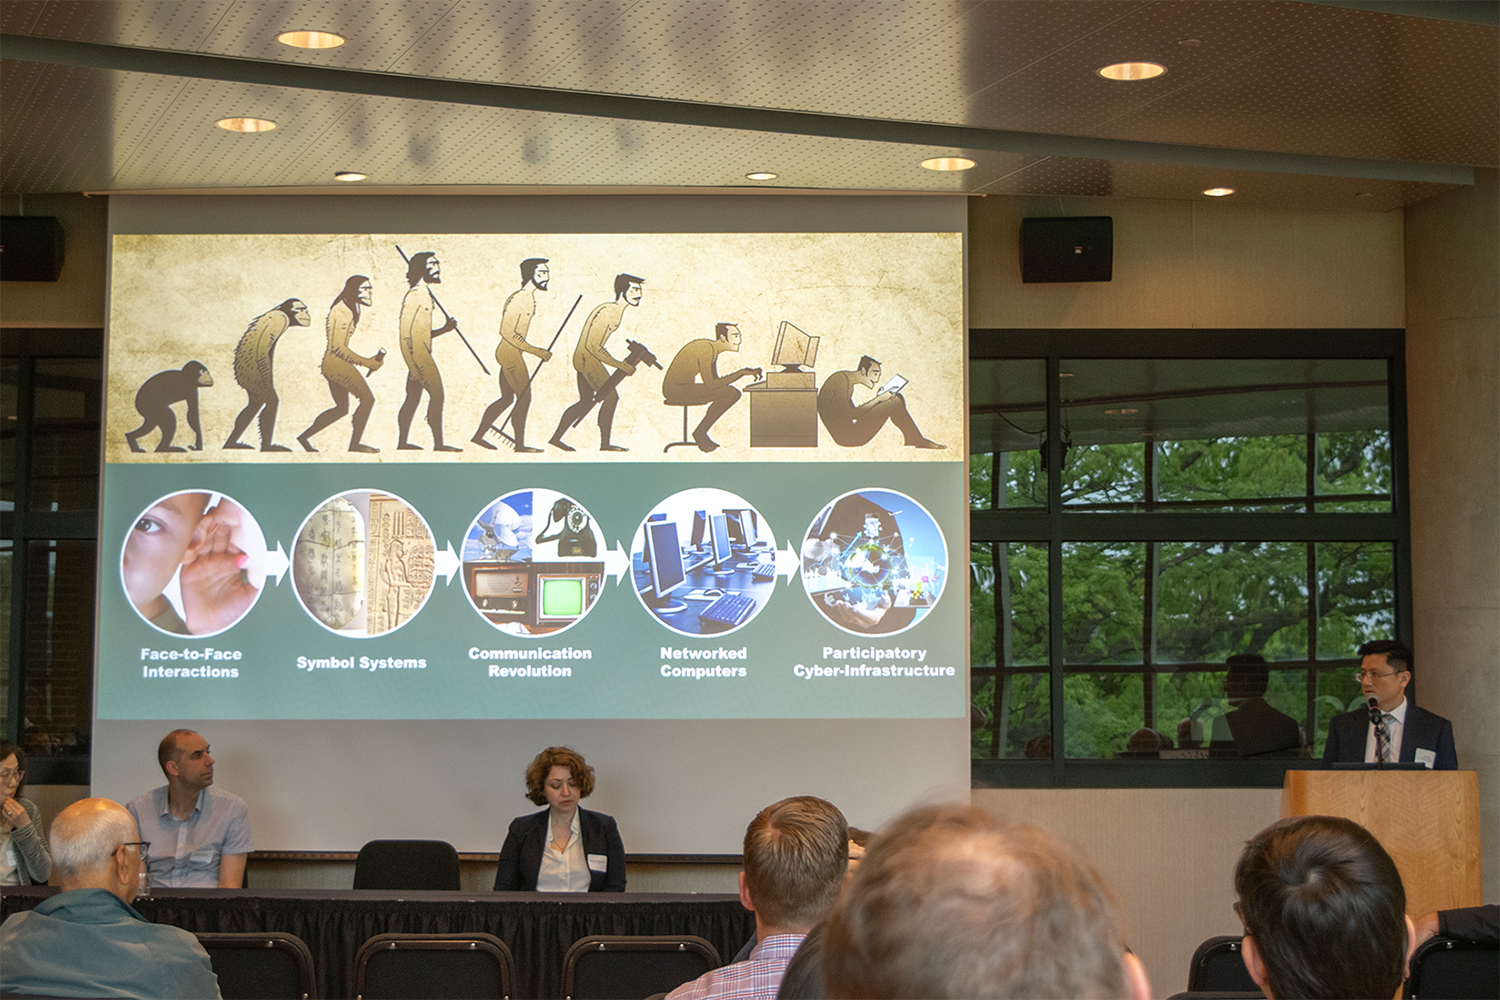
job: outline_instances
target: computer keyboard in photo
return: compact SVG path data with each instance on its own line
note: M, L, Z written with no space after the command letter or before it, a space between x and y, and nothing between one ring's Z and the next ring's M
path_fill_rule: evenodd
M729 593L719 598L699 613L699 619L701 623L734 627L744 622L755 608L757 604L753 598L738 593Z
M776 567L774 562L761 561L755 563L751 570L752 578L757 581L762 581L773 579L776 575Z

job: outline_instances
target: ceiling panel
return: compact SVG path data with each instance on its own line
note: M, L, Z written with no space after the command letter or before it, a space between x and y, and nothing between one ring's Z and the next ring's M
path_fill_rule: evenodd
M12 34L384 73L655 98L697 104L851 116L871 122L929 122L1114 141L1447 164L1496 165L1500 158L1500 33L1495 27L1281 0L1052 0L1046 3L961 0L332 0L3 0L0 29ZM1300 173L1229 170L1141 160L1126 148L1096 158L970 151L976 170L944 176L917 169L919 159L962 147L906 145L514 111L3 60L0 187L6 193L58 190L330 184L333 170L359 169L381 184L740 186L753 168L780 173L773 186L1193 199L1213 183L1234 186L1239 203L1385 211L1449 186L1329 177ZM1123 58L1151 58L1170 67L1162 78L1127 85L1103 81L1094 70ZM340 48L309 53L276 43L275 33L295 28L337 31L350 41ZM270 117L282 127L264 136L231 136L211 124L230 114Z

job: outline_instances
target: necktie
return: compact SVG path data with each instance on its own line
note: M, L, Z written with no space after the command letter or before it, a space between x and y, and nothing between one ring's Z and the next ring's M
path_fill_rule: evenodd
M1388 723L1394 717L1388 713L1383 713L1376 724L1375 730L1377 747L1377 761L1381 763L1391 763L1391 756L1390 737Z

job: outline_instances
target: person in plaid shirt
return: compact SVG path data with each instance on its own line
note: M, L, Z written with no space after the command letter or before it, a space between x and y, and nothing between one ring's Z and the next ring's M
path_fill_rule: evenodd
M820 797L800 796L781 800L763 809L749 824L744 841L744 869L739 876L741 904L755 913L758 943L747 959L709 972L669 993L668 1000L773 1000L790 961L809 930L823 919L837 898L848 862L848 830L841 811Z

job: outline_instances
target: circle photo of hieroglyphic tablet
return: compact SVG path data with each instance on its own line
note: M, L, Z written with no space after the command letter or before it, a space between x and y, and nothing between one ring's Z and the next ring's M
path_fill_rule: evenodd
M603 590L605 570L603 537L588 510L566 495L547 489L522 489L505 494L480 511L464 536L461 571L465 592L476 612L497 629L517 637L562 632L583 619L593 608Z
M816 609L830 622L850 634L897 634L915 625L937 604L946 581L947 555L943 533L929 512L913 498L895 491L872 488L848 492L824 507L811 524L802 543L802 577L806 593Z
M179 491L159 498L139 513L127 532L121 555L121 581L134 610L151 626L166 634L205 637L218 634L237 624L255 606L262 592L267 568L265 538L255 518L236 500L205 489Z
M403 499L377 491L355 490L328 499L311 513L299 530L292 557L294 590L307 613L325 627L343 636L360 637L380 635L399 629L421 610L433 588L435 549L430 530L421 515Z

